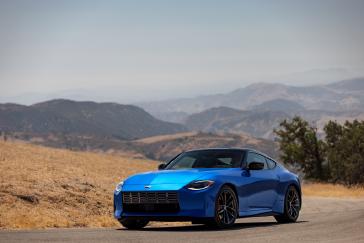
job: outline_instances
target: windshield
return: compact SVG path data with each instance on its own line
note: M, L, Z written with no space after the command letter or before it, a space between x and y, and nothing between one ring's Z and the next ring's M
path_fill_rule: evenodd
M221 150L204 150L192 151L183 153L167 165L166 169L179 169L200 168L237 168L241 166L242 158L243 160L244 151L238 150L225 150L219 149Z

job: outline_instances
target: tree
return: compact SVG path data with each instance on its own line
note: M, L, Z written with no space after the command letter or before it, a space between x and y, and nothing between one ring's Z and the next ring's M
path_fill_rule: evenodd
M320 180L343 183L348 185L359 184L364 184L364 121L360 122L356 120L352 122L346 121L343 126L334 121L330 121L324 126L325 137L324 141L320 140L317 135L317 131L314 127L310 126L308 122L299 117L295 117L291 120L284 120L280 125L280 129L275 131L278 137L281 154L281 159L288 164L297 164L302 168L306 178Z
M278 140L281 153L281 159L288 164L298 164L302 168L306 178L310 178L320 180L326 179L327 173L324 173L323 165L324 159L324 143L318 139L316 128L310 126L307 121L304 120L300 117L296 116L291 120L285 120L280 123L280 129L274 131L278 137Z
M324 129L326 136L327 157L330 165L330 176L332 181L344 183L350 185L360 183L364 183L364 121L359 122L355 120L351 122L346 121L343 126L335 122L330 121L328 124L326 124Z
M343 163L343 157L341 153L340 149L343 145L342 144L343 130L343 126L334 121L330 121L325 125L324 130L326 135L325 138L325 142L328 164L329 169L330 173L329 178L334 182L338 182L344 180L345 163Z

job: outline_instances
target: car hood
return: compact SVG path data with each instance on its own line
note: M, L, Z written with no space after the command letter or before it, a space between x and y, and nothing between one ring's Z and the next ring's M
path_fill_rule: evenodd
M174 184L185 185L192 181L197 179L202 178L206 179L205 176L214 171L218 170L220 169L188 169L186 170L165 170L148 172L135 175L128 178L124 183L124 185L151 185L170 184Z

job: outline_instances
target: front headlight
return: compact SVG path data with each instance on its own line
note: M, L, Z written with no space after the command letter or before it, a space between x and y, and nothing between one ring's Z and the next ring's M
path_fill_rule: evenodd
M214 183L214 181L208 180L197 180L199 181L194 181L190 183L186 186L187 189L192 190L201 190L206 189L213 185Z
M115 192L119 193L122 189L123 183L125 182L122 181L118 184L117 185L115 189Z

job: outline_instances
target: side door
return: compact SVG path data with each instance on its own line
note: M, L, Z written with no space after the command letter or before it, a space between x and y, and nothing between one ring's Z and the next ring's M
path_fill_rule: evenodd
M274 173L274 169L270 169L267 162L266 158L262 155L257 153L252 152L248 152L246 159L247 168L249 168L249 164L253 162L259 162L264 163L264 168L260 170L247 170L247 177L249 177L250 183L247 189L249 192L248 202L250 210L259 209L271 209L276 201L277 195L276 190L278 186L279 182L278 176Z

